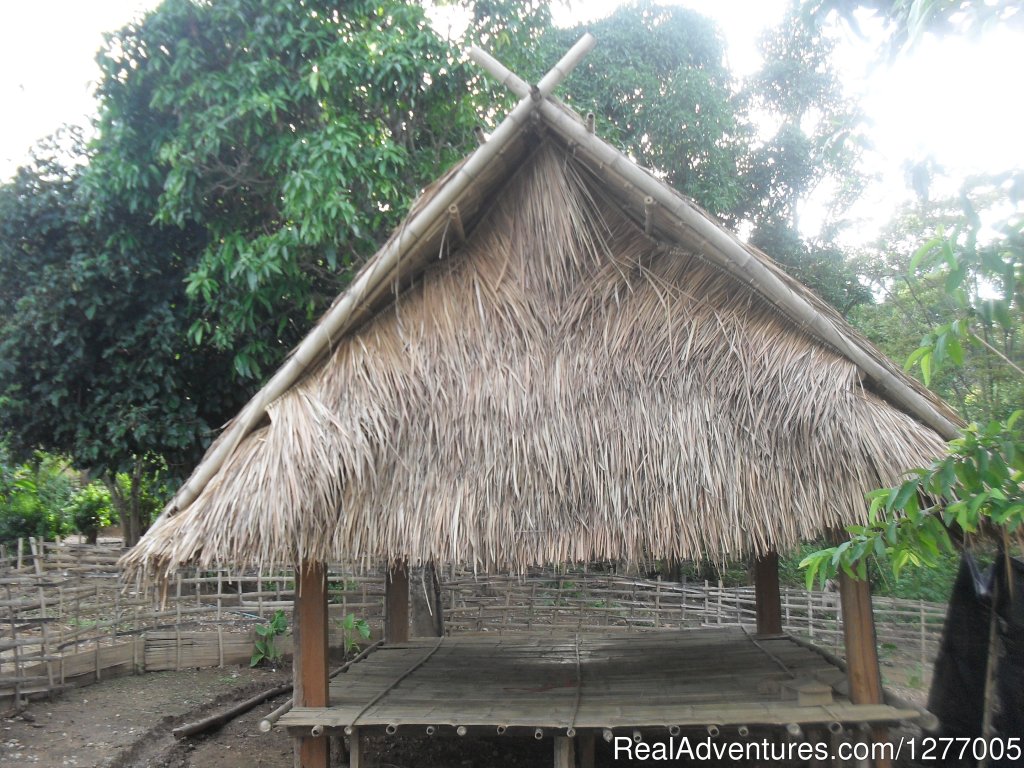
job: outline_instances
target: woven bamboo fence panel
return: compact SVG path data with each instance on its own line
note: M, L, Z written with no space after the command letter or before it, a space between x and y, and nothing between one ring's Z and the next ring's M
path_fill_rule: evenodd
M526 577L464 574L454 571L442 585L448 632L495 630L511 631L547 628L570 630L605 627L633 630L680 627L743 626L754 631L756 624L754 587L725 587L707 582L672 582L607 573L533 571ZM946 608L945 604L875 596L873 602L878 640L883 652L900 650L902 656L930 666L940 643ZM782 588L783 629L843 656L843 626L839 595L835 592Z
M248 661L254 646L254 626L268 622L279 608L287 613L290 623L294 592L293 572L285 570L268 573L224 569L180 572L162 591L152 584L124 583L116 563L124 550L118 547L24 540L13 546L0 548L0 709L34 694L42 694L116 674L210 666ZM330 569L329 584L332 643L343 643L342 617L349 612L367 621L378 636L383 614L384 583L380 575L361 575ZM280 638L276 644L283 653L291 652L291 636Z
M180 572L160 593L153 585L122 582L116 561L124 551L116 546L27 541L0 550L0 705L116 674L241 663L248 659L253 647L254 625L267 622L279 608L291 617L295 583L289 569L267 573L226 570ZM599 630L639 631L656 628L755 625L753 588L728 588L705 582L679 583L593 570L534 570L525 576L483 575L452 568L439 575L447 633L484 631ZM900 655L930 666L941 635L945 605L875 597L876 632L882 649L899 649ZM380 634L384 607L383 574L358 574L334 567L328 569L332 643L342 644L341 618L350 613L368 621L375 637ZM836 593L783 589L783 628L842 654L842 617ZM279 640L281 651L290 652L290 636Z

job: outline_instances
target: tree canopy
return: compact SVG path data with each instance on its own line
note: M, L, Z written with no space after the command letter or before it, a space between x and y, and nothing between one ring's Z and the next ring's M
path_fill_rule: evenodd
M145 212L157 228L199 231L187 276L188 294L199 311L190 328L193 341L232 351L237 372L244 379L264 376L347 281L352 266L360 263L398 221L415 193L460 154L470 138L474 118L470 106L459 106L466 81L454 49L430 29L421 6L397 2L308 3L227 1L200 5L184 0L166 0L153 14L113 35L99 58L105 75L99 91L102 112L87 181L103 211L125 205Z

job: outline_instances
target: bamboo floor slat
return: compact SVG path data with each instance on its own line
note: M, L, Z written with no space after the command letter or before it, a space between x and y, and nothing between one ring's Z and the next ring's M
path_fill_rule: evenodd
M804 706L782 698L782 685L793 680L837 680L837 668L820 655L783 636L754 640L739 628L621 634L592 632L566 636L530 634L451 636L440 642L431 638L383 647L331 683L329 708L294 708L279 721L284 726L366 727L396 725L496 726L563 729L727 725L772 726L901 721L919 716L916 711L881 705L855 705L836 692L832 703ZM414 671L395 682L413 666Z

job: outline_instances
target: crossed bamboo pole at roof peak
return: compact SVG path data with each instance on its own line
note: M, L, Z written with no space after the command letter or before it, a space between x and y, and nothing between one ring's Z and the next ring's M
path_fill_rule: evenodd
M189 480L182 486L166 508L164 518L185 509L194 502L227 461L239 444L264 418L270 405L285 393L347 330L354 311L391 276L402 256L423 239L435 223L449 216L449 208L492 160L503 151L536 109L572 71L596 43L595 37L586 32L535 86L527 86L521 100L499 125L486 142L477 148L447 182L412 215L359 275L347 291L332 306L262 389L247 403L212 446ZM512 74L518 83L524 82Z

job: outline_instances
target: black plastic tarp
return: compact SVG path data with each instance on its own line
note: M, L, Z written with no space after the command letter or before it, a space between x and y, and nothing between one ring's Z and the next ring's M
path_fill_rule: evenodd
M1003 738L1018 737L1024 739L1024 562L999 556L992 567L982 572L970 554L964 554L949 604L940 651L936 661L928 708L940 720L943 736L976 737L981 736L984 713L985 685L990 643L990 628L994 595L997 624L995 691L993 717L994 735ZM1012 763L995 761L991 765L1008 765Z

